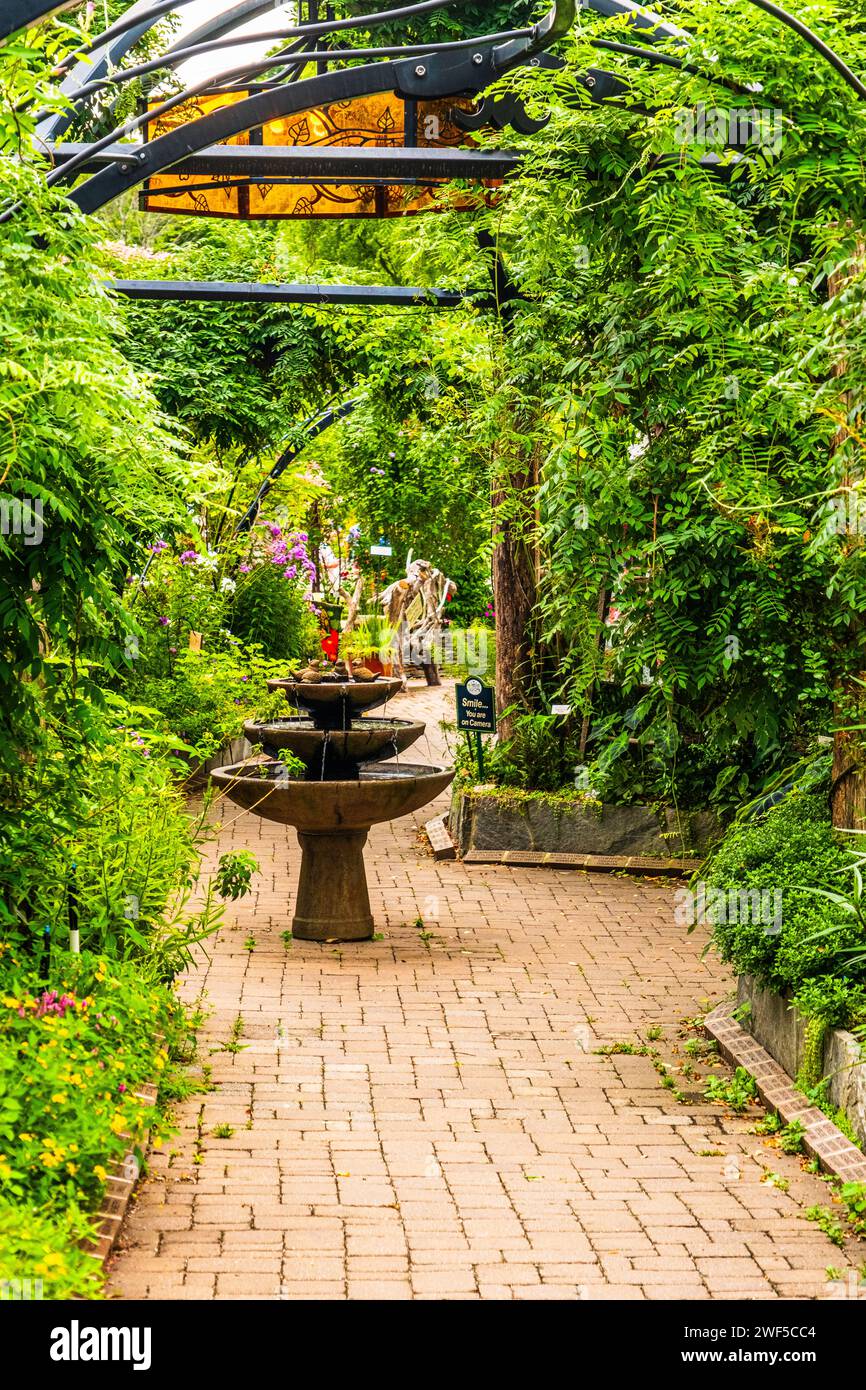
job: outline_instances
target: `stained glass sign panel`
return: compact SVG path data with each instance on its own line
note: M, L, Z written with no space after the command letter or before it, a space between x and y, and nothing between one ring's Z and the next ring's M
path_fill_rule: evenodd
M380 180L364 184L312 183L307 179L273 178L266 182L237 177L178 174L170 170L147 181L140 204L145 211L248 219L265 218L377 218L411 215L441 208L441 184L393 184ZM341 147L403 148L407 143L420 148L456 148L471 142L451 117L456 106L471 111L473 103L468 100L408 104L394 94L378 94L313 108L266 124L261 129L236 137L225 143L313 149ZM152 139L223 106L242 100L247 92L233 92L192 99L149 123L148 138ZM458 192L444 204L450 208L465 209L478 205L474 195ZM487 188L499 186L492 180L484 182Z

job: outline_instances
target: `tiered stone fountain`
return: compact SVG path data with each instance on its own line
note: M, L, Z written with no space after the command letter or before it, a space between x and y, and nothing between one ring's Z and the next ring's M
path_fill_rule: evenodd
M302 852L299 888L292 930L296 938L313 941L362 941L373 937L374 925L362 853L371 827L419 810L447 787L455 777L453 769L400 763L399 756L423 735L424 723L362 716L383 706L402 686L394 679L356 680L331 676L313 682L289 680L268 682L270 691L284 690L290 705L308 713L265 725L247 724L245 731L249 741L264 748L264 759L214 771L212 778L235 803L267 819L295 827ZM305 764L305 776L292 776L278 757L286 749Z

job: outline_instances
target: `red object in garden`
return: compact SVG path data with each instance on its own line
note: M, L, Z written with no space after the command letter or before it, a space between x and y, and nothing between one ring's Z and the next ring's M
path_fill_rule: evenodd
M339 647L340 635L338 631L331 629L327 637L323 639L321 645L323 653L332 661L337 661L339 654Z

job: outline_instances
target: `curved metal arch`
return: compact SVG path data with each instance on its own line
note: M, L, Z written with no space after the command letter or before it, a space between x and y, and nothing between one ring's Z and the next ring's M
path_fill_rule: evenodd
M203 54L260 42L281 40L293 37L298 31L291 29L215 39L208 42L176 49L169 53L108 76L86 83L77 94L80 100L110 88L115 88L152 72L182 64ZM338 60L384 57L421 56L436 52L454 52L478 46L478 38L466 38L442 43L396 47L335 49L302 49L288 66L300 66L319 59ZM498 33L486 37L488 42L531 36L531 29ZM250 65L249 72L272 67L288 55L273 56Z
M249 531L254 524L262 504L281 475L303 452L313 440L354 411L362 404L364 397L360 396L344 401L339 407L329 407L312 415L298 425L293 433L296 439L279 457L262 483L255 498L239 521L234 532L235 537ZM298 432L303 433L298 439Z
M809 27L771 0L747 0L785 25L802 38L831 65L843 79L858 95L862 99L866 100L866 86L844 62L835 51L815 34Z
M86 55L67 74L60 88L72 104L67 111L47 115L37 126L37 137L46 143L56 139L67 130L92 94L100 89L96 86L138 41L165 16L193 0L137 0L127 12L84 50ZM169 67L178 51L221 37L239 25L277 6L280 0L244 0L230 9L212 17L190 34L177 39L166 51L165 66ZM395 17L411 17L450 7L458 0L415 0L412 4L399 9L346 19L294 26L291 33L302 39L323 37L336 29L343 30L389 22ZM255 35L250 41L257 41L261 36Z

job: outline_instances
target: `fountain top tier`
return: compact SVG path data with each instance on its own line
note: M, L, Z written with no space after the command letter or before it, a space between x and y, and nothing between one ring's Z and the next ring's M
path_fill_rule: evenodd
M268 689L272 692L284 691L290 704L309 711L317 728L346 730L363 713L380 708L401 689L401 682L396 679L375 678L370 680L353 680L346 678L324 676L316 681L300 679L273 680L268 682Z

